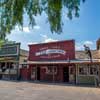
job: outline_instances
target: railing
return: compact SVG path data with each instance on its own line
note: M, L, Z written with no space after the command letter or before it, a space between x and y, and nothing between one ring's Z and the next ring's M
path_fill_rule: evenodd
M1 68L0 70L0 74L17 74L17 70L15 69L9 69L11 70L7 69L4 71L3 72Z

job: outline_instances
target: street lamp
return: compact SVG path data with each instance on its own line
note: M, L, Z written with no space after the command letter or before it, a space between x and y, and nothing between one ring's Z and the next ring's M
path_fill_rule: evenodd
M92 62L92 54L89 46L84 45L85 52L88 56L91 62Z

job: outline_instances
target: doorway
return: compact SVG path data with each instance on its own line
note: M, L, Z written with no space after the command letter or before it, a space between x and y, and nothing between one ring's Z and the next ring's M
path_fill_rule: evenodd
M69 82L69 67L64 67L63 70L63 81L65 82Z
M37 80L40 80L40 67L37 67Z

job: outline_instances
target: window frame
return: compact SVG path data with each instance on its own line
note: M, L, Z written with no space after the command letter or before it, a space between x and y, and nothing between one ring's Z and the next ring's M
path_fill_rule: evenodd
M51 66L47 66L46 74L50 75L54 75L52 74L56 75L58 70L57 71L57 66ZM53 74L53 67L54 67L54 71L55 71ZM50 72L50 70L51 70L51 71Z

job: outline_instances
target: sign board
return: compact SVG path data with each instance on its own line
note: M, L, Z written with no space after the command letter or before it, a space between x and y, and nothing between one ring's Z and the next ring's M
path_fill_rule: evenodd
M44 60L42 61L51 60L66 60L75 59L75 45L74 40L68 40L66 41L61 41L57 42L45 43L37 44L29 45L29 61L39 61L40 59L40 61Z
M43 55L56 54L60 54L65 55L66 53L66 51L59 49L49 49L42 51L38 52L37 51L35 55L38 56Z
M0 57L4 57L13 56L18 56L19 54L20 47L20 43L15 43L13 44L9 44L3 45L0 49Z

